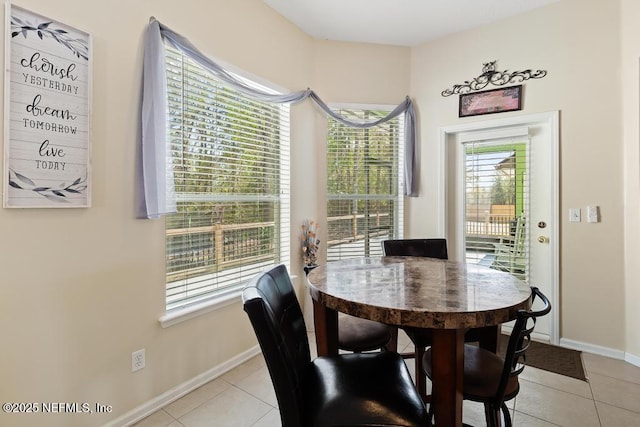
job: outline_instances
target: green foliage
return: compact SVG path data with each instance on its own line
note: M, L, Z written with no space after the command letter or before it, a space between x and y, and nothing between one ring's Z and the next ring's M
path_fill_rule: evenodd
M200 203L185 203L180 206L182 214L193 213L197 222L237 224L248 222L266 221L274 218L273 205L266 209L264 203L257 201L263 196L278 196L280 191L279 185L280 139L280 106L256 101L222 85L211 76L179 55L169 57L168 77L169 133L174 174L176 181L176 192L189 198L202 199ZM253 202L240 203L218 201L224 199L244 197L257 200Z
M496 175L494 183L491 190L491 204L498 205L513 205L515 202L515 179L511 176L504 176Z
M398 168L399 120L395 119L372 128L362 129L351 127L330 119L328 123L327 154L327 189L329 197L327 209L328 222L327 229L329 241L343 241L355 239L366 239L384 230L392 230L395 222L395 205L398 195ZM387 111L357 110L339 110L338 113L351 120L369 121L378 119L387 115Z
M367 129L360 129L347 126L333 120L329 120L329 126L327 144L327 189L329 194L336 195L391 195L397 193L397 175L398 156L397 152L398 120L393 120L382 125ZM380 111L359 110L355 111L340 110L341 114L348 118L370 120L385 116L388 112Z
M280 249L279 234L281 155L281 106L257 101L224 86L211 75L171 48L167 48L167 84L169 119L168 131L171 154L170 166L174 174L178 213L166 217L166 260L167 282L205 276L209 278L225 269L277 260ZM219 276L221 282L232 280Z

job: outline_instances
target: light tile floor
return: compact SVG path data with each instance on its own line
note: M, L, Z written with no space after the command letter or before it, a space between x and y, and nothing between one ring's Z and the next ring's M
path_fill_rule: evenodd
M589 382L582 381L530 367L526 368L521 376L521 389L519 395L509 403L514 426L523 427L571 426L582 427L596 426L607 427L640 427L640 368L619 360L583 353L583 359ZM137 423L136 427L161 427L237 426L274 427L281 426L276 399L263 357L259 355L165 407ZM463 411L464 423L476 426L485 426L482 404L465 401ZM406 335L401 334L398 347L410 352L411 344ZM315 354L314 336L310 334L311 354ZM413 373L413 359L408 359L409 370Z

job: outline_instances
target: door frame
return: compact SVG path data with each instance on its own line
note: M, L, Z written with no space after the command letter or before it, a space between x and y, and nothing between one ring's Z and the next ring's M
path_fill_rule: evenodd
M549 136L550 152L549 164L552 186L550 193L551 220L554 225L549 232L549 241L551 288L550 300L553 301L550 317L550 328L549 343L557 345L559 341L559 310L560 304L559 281L559 230L560 226L559 199L559 110L541 113L515 116L502 119L487 120L442 127L440 129L440 155L441 159L439 202L444 208L440 217L438 227L448 239L453 235L448 228L447 218L454 216L457 230L462 230L464 218L460 209L451 207L448 202L454 202L450 199L451 189L447 177L452 172L448 154L450 144L456 141L458 134L476 132L481 133L494 132L498 134L502 132L509 133L510 128L529 126L541 126L545 128ZM456 233L456 241L454 247L457 248L455 256L459 259L463 259L462 252L464 247L463 233ZM456 199L454 206L459 207L465 205Z

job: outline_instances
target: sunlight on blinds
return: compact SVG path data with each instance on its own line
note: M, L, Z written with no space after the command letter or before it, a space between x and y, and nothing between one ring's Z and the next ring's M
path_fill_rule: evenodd
M400 117L382 125L367 129L360 129L349 127L331 119L328 124L327 159L327 217L328 241L327 258L329 262L341 259L365 256L382 256L381 240L402 237L403 221L403 194L400 174L403 169L402 156L403 125ZM343 109L338 111L350 119L368 120L385 116L389 111L353 109Z
M257 101L223 85L206 71L173 49L166 48L168 89L170 164L174 174L178 213L166 217L166 309L179 307L236 290L252 277L266 267L289 262L289 109L288 105L273 104Z

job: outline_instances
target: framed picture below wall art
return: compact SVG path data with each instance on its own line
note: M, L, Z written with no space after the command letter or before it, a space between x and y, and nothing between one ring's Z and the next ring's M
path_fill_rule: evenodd
M464 117L488 114L521 110L522 108L522 85L471 93L461 94L459 98L459 117Z
M48 208L89 207L91 202L91 181L90 158L92 47L90 34L8 3L5 14L5 106L4 139L4 208Z

